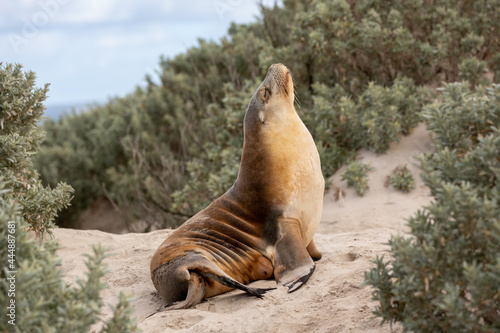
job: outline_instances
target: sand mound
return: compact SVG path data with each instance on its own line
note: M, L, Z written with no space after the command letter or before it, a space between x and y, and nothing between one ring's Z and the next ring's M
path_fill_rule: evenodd
M112 234L94 230L57 229L54 233L62 248L58 253L62 260L62 267L66 282L73 283L85 274L84 255L91 252L91 244L101 243L111 249L111 254L106 261L109 271L104 280L109 286L102 295L106 303L115 304L121 291L134 295L133 307L135 316L143 332L337 332L388 332L392 329L387 325L381 326L371 313L376 305L371 299L371 288L362 285L365 271L372 267L371 260L388 252L387 243L391 234L407 232L406 219L431 200L428 190L419 179L414 157L431 149L431 142L425 128L422 124L411 135L392 145L388 153L379 156L365 151L360 153L359 160L372 166L373 170L369 174L370 189L363 197L359 197L340 180L341 169L330 181L345 192L343 199L336 201L332 190L325 194L323 216L315 241L324 257L317 263L315 272L305 286L290 294L281 286L265 295L264 300L251 297L240 291L233 291L210 299L191 309L157 313L149 318L145 318L163 304L150 279L149 272L149 263L151 256L170 231L160 230L145 234ZM396 166L406 163L416 178L416 189L406 195L384 185L385 179ZM268 288L275 286L275 281L254 281L253 286ZM103 321L109 318L112 310L105 308L103 314ZM400 331L400 327L392 327L396 331Z

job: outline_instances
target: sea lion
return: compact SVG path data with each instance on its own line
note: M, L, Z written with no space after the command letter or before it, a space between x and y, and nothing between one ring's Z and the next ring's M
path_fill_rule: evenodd
M283 64L274 64L269 69L267 75L250 100L244 119L244 141L240 168L236 181L229 190L170 234L153 255L150 266L152 280L157 290L167 302L166 310L192 307L203 299L237 288L260 298L268 289L251 288L245 285L252 281L274 277L277 282L287 286L289 292L295 291L307 281L316 266L313 261L322 258L314 243L313 236L319 224L322 211L324 184L319 155L311 135L294 109L294 87L290 71Z

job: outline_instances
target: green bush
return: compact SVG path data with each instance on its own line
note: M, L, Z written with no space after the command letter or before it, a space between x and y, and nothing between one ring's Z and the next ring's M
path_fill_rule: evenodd
M58 211L69 204L72 189L66 184L57 184L54 190L42 186L30 157L37 153L44 134L37 125L44 111L43 101L48 90L47 84L44 88L35 88L35 74L31 72L23 73L20 65L10 65L0 66L0 241L0 256L3 260L0 273L0 305L4 312L5 318L0 321L0 332L89 332L90 326L100 320L100 309L103 303L98 293L104 286L101 280L104 274L103 260L104 252L101 247L97 247L87 263L88 272L87 279L79 281L78 287L70 287L63 281L60 261L56 255L57 244L50 240L42 241L42 236L53 228L53 219ZM121 296L118 304L114 310L115 316L105 326L102 332L137 332L136 325L129 320L130 310L125 297ZM28 230L33 230L40 240L33 239L28 234Z
M173 209L190 215L200 210L229 189L236 179L238 172L243 144L243 120L249 100L249 92L254 91L261 82L255 81L246 81L241 90L236 90L232 84L224 85L225 95L221 104L211 104L208 108L211 117L205 120L205 126L214 130L213 141L209 141L204 144L204 153L188 162L187 167L190 177L183 188L173 194Z
M300 90L300 96L311 96L312 85L317 82L332 86L337 83L354 96L360 95L370 81L385 86L390 85L398 76L411 78L419 85L445 81L456 81L459 77L459 66L465 58L474 57L483 62L490 68L497 66L496 54L500 51L498 40L500 32L499 13L492 2L465 2L458 0L443 0L424 4L420 1L383 1L363 0L354 2L343 0L326 1L316 0L284 0L284 8L269 9L263 13L264 20L275 21L285 13L288 17L283 21L289 23L287 34L280 29L273 35L282 36L274 49L266 49L261 57L268 64L279 61L289 64L293 69L299 81L305 84Z
M422 115L428 129L435 134L433 137L437 149L449 148L451 150L455 150L460 154L467 152L474 146L488 133L492 130L490 127L498 124L499 118L496 104L496 86L490 87L487 95L482 94L484 89L479 90L477 93L472 91L468 84L455 83L451 84L446 84L444 88L439 90L443 91L444 102L437 102L426 107Z
M368 181L368 177L367 172L373 169L368 165L361 163L355 162L351 162L347 167L345 171L341 176L341 180L347 180L347 187L353 187L358 195L363 196L369 188Z
M134 93L122 98L116 98L101 106L96 106L89 110L80 114L73 113L62 115L58 120L48 119L43 120L43 129L46 133L46 139L35 159L35 164L41 175L42 182L54 187L61 180L68 182L75 191L71 206L61 212L58 225L65 227L73 227L81 212L86 208L98 197L106 196L112 184L107 174L108 169L117 168L127 164L128 157L122 143L124 136L130 128L135 116L140 111L140 107L144 97L144 93L140 88Z
M0 321L0 329L4 332L89 332L91 325L98 323L100 319L100 309L104 304L98 293L106 286L101 282L105 273L103 262L105 257L103 248L99 246L94 248L94 255L88 256L87 267L88 271L86 279L78 281L78 287L70 287L64 282L60 265L60 259L56 256L57 244L53 241L46 241L41 244L29 237L26 231L27 227L18 207L12 199L8 199L9 190L3 190L3 183L0 187L0 256L5 259L12 257L12 261L3 260L0 287L1 291L0 304L4 310L13 305L15 309L7 319ZM119 301L115 308L113 317L106 322L101 332L117 333L132 332L137 332L137 328L130 318L131 311L126 296L120 295ZM10 252L8 246L14 238L15 251Z
M370 83L365 91L360 95L357 108L361 125L360 131L357 135L363 138L363 146L373 150L378 153L382 153L388 150L390 143L399 140L401 134L407 134L418 124L420 106L415 85L411 79L401 79L397 78L389 89Z
M408 192L412 191L415 187L415 181L413 176L411 172L406 165L398 166L388 178L388 183L396 189L404 192Z
M424 116L436 144L436 151L421 158L422 178L434 197L433 202L409 219L412 237L393 236L390 241L393 259L376 258L376 266L365 274L366 283L374 287L373 298L380 303L375 313L385 321L402 323L405 330L419 332L492 332L500 330L500 133L500 86L496 85L481 91L472 92L467 84L450 84L445 87L441 101L425 108Z
M6 188L10 190L8 196L19 203L23 217L27 222L30 230L34 231L40 238L54 226L53 221L58 211L70 204L72 188L64 183L56 183L54 189L42 186L38 173L33 165L32 158L37 152L44 137L44 132L37 126L45 109L43 102L46 98L46 94L48 90L48 84L41 88L35 88L35 74L31 72L23 72L21 66L8 64L3 66L0 62L0 173L5 183Z
M349 97L345 95L343 89L337 86L332 89L323 84L313 85L315 93L313 97L314 104L310 112L304 112L302 118L309 129L314 133L314 137L322 163L322 170L325 177L331 176L337 170L348 160L354 158L356 151L363 146L357 132L359 128L359 119L355 110L355 105Z
M370 83L364 92L354 102L338 84L331 89L323 84L314 84L313 106L310 112L303 114L304 121L314 134L322 162L323 175L328 178L342 165L352 158L360 148L372 149L378 153L384 153L389 147L390 143L400 139L401 134L407 134L417 125L422 102L416 87L411 79L397 78L391 87L384 87Z
M462 80L467 81L474 87L481 83L483 84L487 84L487 80L484 76L487 71L487 65L485 61L480 60L475 57L465 58L459 65L458 68L459 72L459 76Z
M384 153L391 142L410 132L418 120L422 99L419 86L466 79L474 86L480 86L489 77L498 83L500 67L500 21L498 11L492 2L445 0L432 2L363 0L354 1L284 0L282 6L262 7L260 18L250 25L232 25L227 35L218 42L199 41L199 45L171 59L161 59L159 69L159 83L149 79L145 88L126 97L92 109L91 116L75 115L56 123L47 122L48 139L44 144L37 166L45 182L53 185L63 179L76 189L74 205L62 215L62 220L76 219L79 213L97 198L104 195L134 213L136 217L147 222L148 228L177 225L202 207L231 183L230 176L237 174L236 151L241 148L237 139L224 143L218 148L206 143L217 142L217 129L207 120L223 109L232 114L244 114L246 103L226 104L224 100L241 93L248 100L253 92L248 83L262 80L270 64L280 62L288 66L294 75L299 113L313 135L321 156L324 175L328 177L354 156L360 147ZM67 153L81 173L73 172L67 167L63 157ZM228 132L236 138L242 134L232 129Z

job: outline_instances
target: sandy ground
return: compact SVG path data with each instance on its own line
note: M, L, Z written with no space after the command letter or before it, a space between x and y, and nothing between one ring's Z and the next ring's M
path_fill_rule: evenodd
M379 155L365 151L360 152L359 160L372 166L373 170L369 172L370 190L361 198L340 179L341 170L329 180L344 192L343 198L337 201L332 189L325 194L322 221L314 240L324 257L317 263L315 271L305 286L293 293L289 293L281 286L267 293L263 299L252 298L240 291L234 291L208 299L191 309L163 312L147 317L163 304L150 279L149 264L151 256L170 231L160 230L145 234L114 234L93 230L56 229L54 235L62 247L58 253L61 258L65 281L71 284L86 274L84 254L91 253L91 245L100 243L112 249L106 261L109 272L104 279L109 287L101 293L107 304L116 304L119 292L135 295L132 304L135 318L143 332L329 332L401 332L400 326L380 325L380 321L371 315L377 304L371 300L371 288L363 285L364 272L372 267L371 260L388 252L387 242L392 234L407 232L406 219L431 200L428 189L422 184L414 157L431 150L431 141L424 126L420 125L412 134L393 144L387 154ZM406 195L384 185L386 177L400 164L407 164L416 179L416 188ZM273 280L253 282L253 286L267 288L276 286ZM103 321L110 317L111 311L107 306L103 311Z

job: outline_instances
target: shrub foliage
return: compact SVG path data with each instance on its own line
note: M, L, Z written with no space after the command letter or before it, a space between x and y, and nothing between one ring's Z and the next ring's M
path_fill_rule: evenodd
M387 185L391 184L394 188L403 192L408 192L412 191L415 187L415 181L413 176L411 172L406 165L401 165L396 167L392 174L388 176Z
M35 88L35 74L31 72L23 72L21 66L8 64L3 66L0 62L0 173L5 183L5 187L10 190L8 196L19 203L22 210L23 217L28 223L28 227L40 237L54 226L53 221L60 209L68 205L71 197L72 188L64 183L57 183L54 189L42 185L37 172L33 166L32 157L37 152L44 136L43 131L36 125L40 120L45 109L43 102L46 98L46 94L48 90L48 84L41 88Z
M23 72L21 66L8 64L0 67L0 248L0 256L3 260L0 275L0 305L4 311L0 326L1 332L88 332L91 326L100 320L100 309L103 303L99 295L104 286L101 280L104 274L103 260L105 251L100 247L95 248L94 255L90 256L87 263L88 273L86 279L79 281L77 287L70 287L63 281L60 260L56 255L57 244L50 240L42 241L41 237L53 227L53 220L58 211L69 204L72 188L62 182L53 189L42 186L32 162L31 158L37 151L43 138L43 133L37 125L44 111L43 102L49 87L35 88L35 74L31 72ZM137 332L136 325L130 321L127 299L122 296L114 311L115 315L105 326L101 332ZM32 229L40 239L33 239L27 233Z
M351 162L347 167L345 171L342 175L341 180L347 180L347 187L353 187L358 195L363 196L369 188L368 177L367 173L372 169L369 165L356 162Z
M393 259L377 258L375 267L366 273L366 282L376 288L372 296L380 303L375 313L385 321L402 323L406 330L418 332L447 332L451 331L476 332L491 332L500 330L500 124L500 85L495 85L484 90L471 91L468 84L448 84L443 91L443 100L425 108L423 115L436 143L436 151L421 158L422 178L431 191L435 201L409 219L412 237L393 236L390 241Z
M96 106L84 114L72 114L46 124L48 135L37 163L44 181L53 186L63 179L77 190L71 209L58 221L67 225L96 198L104 195L148 223L149 229L177 225L231 186L236 174L242 135L241 120L254 89L272 63L283 62L293 71L299 103L298 111L315 138L321 156L324 175L328 177L353 157L359 148L368 148L382 154L402 134L408 134L419 120L419 112L425 101L417 86L466 79L475 87L486 81L484 70L489 70L494 81L498 81L500 69L500 22L498 8L493 2L445 0L431 2L411 1L284 0L282 6L262 7L258 21L247 25L232 25L227 36L217 42L200 40L198 45L171 59L161 59L158 71L159 80L148 79L146 86L123 98L114 99L104 106ZM74 173L68 165L82 170Z

